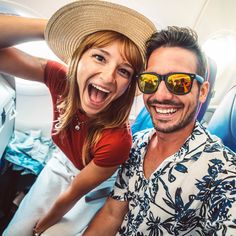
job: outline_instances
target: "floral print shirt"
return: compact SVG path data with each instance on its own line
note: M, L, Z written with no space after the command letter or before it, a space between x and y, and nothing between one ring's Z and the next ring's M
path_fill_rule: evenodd
M177 153L165 159L157 169L152 174L149 179L146 179L143 172L143 166L144 158L148 145L149 141L155 132L153 128L136 133L133 138L134 143L132 147L129 159L121 168L116 181L115 187L111 195L115 199L129 202L129 211L125 216L120 229L117 235L130 236L128 235L137 236L180 235L219 235L236 236L236 154L223 145L219 139L215 136L211 136L202 125L197 122L191 135Z

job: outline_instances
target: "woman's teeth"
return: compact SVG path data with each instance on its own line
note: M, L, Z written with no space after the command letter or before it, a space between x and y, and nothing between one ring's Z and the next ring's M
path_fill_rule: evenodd
M92 84L93 87L101 91L106 93L110 93L110 91L103 88L98 85L94 84Z

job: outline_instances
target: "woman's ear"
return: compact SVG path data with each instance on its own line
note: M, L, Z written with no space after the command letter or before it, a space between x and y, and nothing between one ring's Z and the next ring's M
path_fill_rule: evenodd
M206 81L201 85L200 90L199 97L199 101L200 103L204 103L206 101L209 90L209 86L210 86L208 81Z

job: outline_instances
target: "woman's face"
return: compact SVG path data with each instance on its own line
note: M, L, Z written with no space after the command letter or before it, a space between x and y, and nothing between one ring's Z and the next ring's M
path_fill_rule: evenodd
M134 69L131 65L121 53L121 46L119 42L115 42L107 46L96 48L91 48L86 51L81 58L78 64L77 73L77 81L79 88L81 104L82 108L88 116L92 117L100 112L105 108L114 100L121 96L125 91L129 85L131 80L134 73Z

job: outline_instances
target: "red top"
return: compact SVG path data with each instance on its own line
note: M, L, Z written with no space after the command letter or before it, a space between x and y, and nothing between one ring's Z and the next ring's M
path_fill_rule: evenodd
M132 142L130 127L122 128L105 129L102 134L100 140L91 152L93 155L92 159L97 166L107 167L122 164L128 157ZM81 125L79 132L74 128L77 124L77 120L73 119L71 127L67 130L64 138L60 139L59 135L52 135L52 138L55 143L65 154L72 162L77 168L81 170L84 166L83 165L81 156L82 152L83 141L87 134L88 130L86 123ZM44 81L50 91L53 103L54 120L58 120L58 112L56 106L57 98L62 94L65 87L66 77L67 68L63 65L52 61L48 61L45 71ZM80 122L89 119L86 115L79 113L78 116Z

